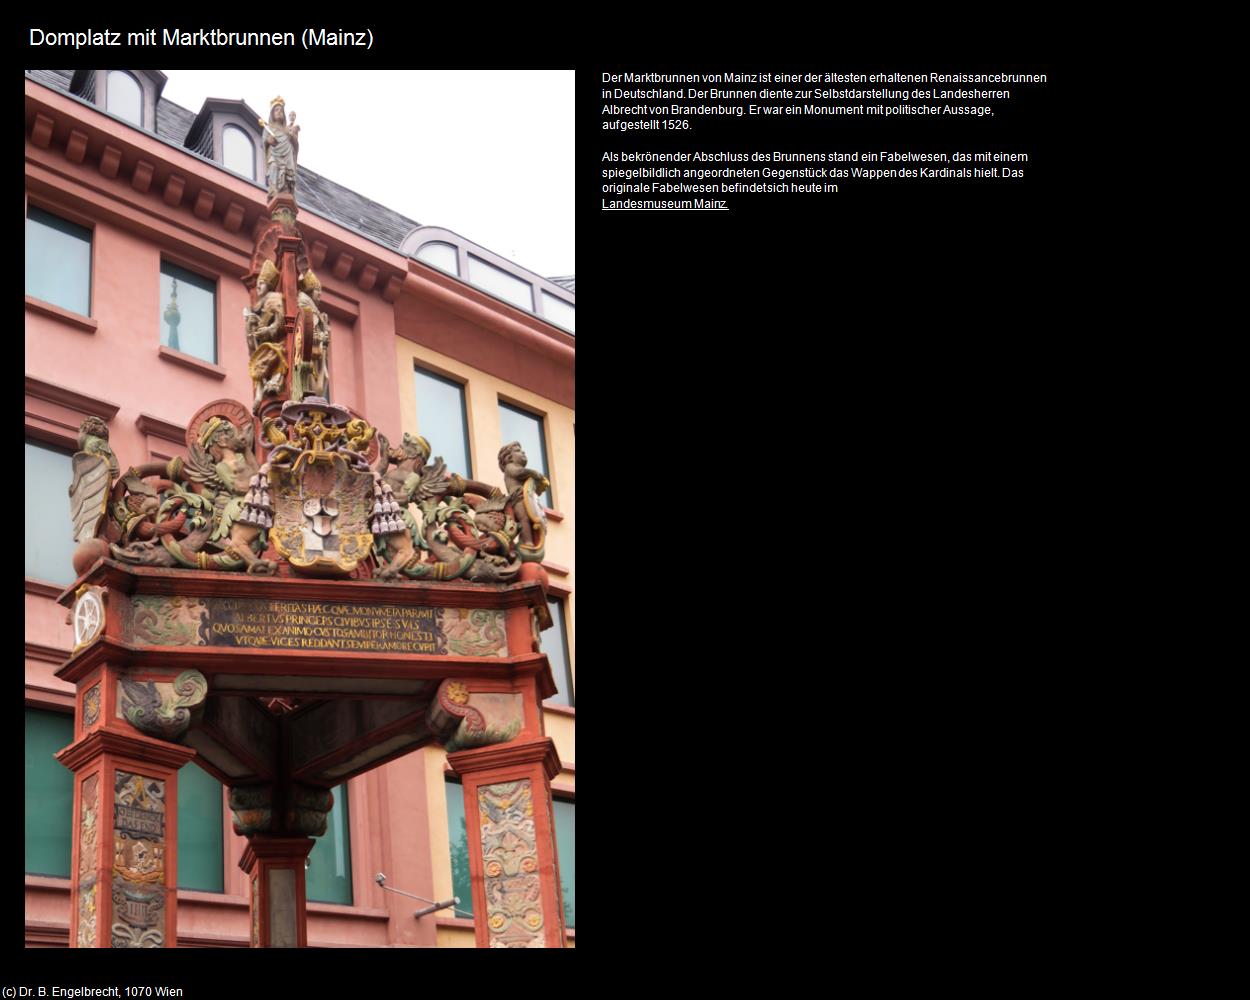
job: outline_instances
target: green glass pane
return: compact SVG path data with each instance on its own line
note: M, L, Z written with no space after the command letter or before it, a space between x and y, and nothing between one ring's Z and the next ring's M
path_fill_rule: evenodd
M415 372L415 381L418 434L427 440L431 448L431 459L440 456L444 459L448 472L457 473L467 478L472 478L468 431L463 389L459 384L418 369Z
M306 900L348 905L352 902L351 860L347 785L343 784L333 790L334 804L328 816L326 833L317 839L309 858L309 865L306 871Z
M162 345L212 363L216 363L215 308L215 282L168 263L161 264L159 319Z
M27 215L25 255L25 294L84 316L90 315L91 231L31 206Z
M575 803L553 799L553 806L559 868L564 906L566 927L575 927Z
M472 914L473 908L469 862L469 848L466 827L463 787L459 784L449 782L444 785L446 794L453 894L462 900L457 907L462 913L447 912L448 916L464 917L465 913Z
M540 632L541 650L547 654L551 667L553 678L557 687L557 694L545 700L549 703L573 706L573 690L568 660L567 635L564 618L564 600L550 597L548 601L553 620L552 628Z
M66 877L70 876L73 785L73 774L52 756L73 742L73 716L65 714L28 709L25 713L25 869L26 873Z
M178 887L215 892L224 892L223 849L222 784L194 763L188 763L179 770L177 790L177 865Z
M28 441L25 445L24 465L25 477L25 577L66 586L76 578L71 559L75 549L68 494L68 489L72 479L72 460L69 454Z
M546 452L542 418L502 403L500 403L500 416L501 444L516 441L520 443L526 455L528 467L541 472L550 479L550 475ZM544 504L548 507L553 508L551 491L549 490L542 495Z

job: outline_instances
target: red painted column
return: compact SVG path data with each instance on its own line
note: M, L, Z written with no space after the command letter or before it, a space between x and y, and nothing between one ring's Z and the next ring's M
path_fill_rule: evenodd
M239 864L247 875L250 887L251 947L307 947L307 924L305 882L305 862L314 845L314 839L305 837L282 837L252 834Z
M565 931L549 780L561 770L558 756L551 738L530 739L450 753L447 761L463 781L477 947L564 947Z
M74 772L74 796L70 946L75 947L147 948L176 946L177 860L177 776L179 769L196 755L193 749L142 735L101 727L85 732L80 720L79 739L56 755L61 763Z

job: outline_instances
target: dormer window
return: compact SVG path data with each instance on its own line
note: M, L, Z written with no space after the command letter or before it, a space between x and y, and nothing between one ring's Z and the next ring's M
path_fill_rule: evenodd
M240 100L207 98L185 136L184 147L255 183L264 171L260 141L262 136L257 113Z
M228 169L247 177L251 180L255 181L256 148L251 139L242 129L234 125L225 125L223 129L223 165Z
M138 127L143 128L142 111L143 96L141 86L135 78L125 71L117 70L109 70L107 76L106 110Z
M156 107L166 80L165 74L158 70L81 70L75 70L70 83L69 92L93 104L121 120L146 131L155 132Z

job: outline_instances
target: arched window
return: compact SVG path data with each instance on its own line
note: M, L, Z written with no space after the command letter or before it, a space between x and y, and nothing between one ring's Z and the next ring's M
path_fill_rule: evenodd
M434 241L425 243L418 252L416 258L453 275L459 276L457 248L447 243Z
M251 139L241 128L233 125L225 125L223 131L223 163L226 168L255 181L255 149Z
M134 77L123 71L108 71L107 79L106 110L141 128L142 128L142 88Z

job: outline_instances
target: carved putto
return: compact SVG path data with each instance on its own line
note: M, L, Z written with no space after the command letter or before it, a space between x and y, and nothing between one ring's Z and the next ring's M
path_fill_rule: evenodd
M523 562L541 559L545 523L539 493L547 487L545 476L527 467L520 444L511 443L499 453L506 490L449 473L441 456L430 461L431 446L423 437L405 433L398 448L343 406L312 396L283 404L280 415L263 419L260 448L253 438L253 420L242 403L223 399L207 405L191 420L186 457L129 468L114 482L99 529L85 541L107 545L112 558L135 564L268 574L363 576L398 581L409 579L508 582L517 579Z

